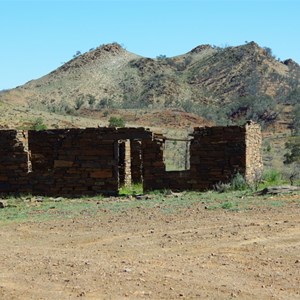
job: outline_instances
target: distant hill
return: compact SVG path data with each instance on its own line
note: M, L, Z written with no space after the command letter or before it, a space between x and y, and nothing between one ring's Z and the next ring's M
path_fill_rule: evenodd
M279 123L289 125L291 118L292 107L298 102L300 91L300 66L291 59L280 61L273 57L271 49L259 47L254 41L241 46L221 48L208 45L201 45L182 55L171 57L160 56L154 59L142 57L129 52L116 43L104 45L74 58L49 74L18 87L0 94L0 103L3 107L11 105L26 109L28 113L32 111L45 111L50 113L80 116L88 116L87 111L91 111L91 116L98 112L98 118L104 110L118 110L119 115L123 109L138 109L147 111L156 110L175 110L194 114L206 119L210 122L222 124L243 121L248 118L256 119L265 124Z

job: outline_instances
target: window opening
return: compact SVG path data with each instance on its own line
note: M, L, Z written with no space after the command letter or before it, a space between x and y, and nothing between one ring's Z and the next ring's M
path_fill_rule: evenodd
M165 143L164 155L164 159L166 166L166 171L178 171L189 170L190 168L190 145L191 141L188 139L178 139L166 138Z

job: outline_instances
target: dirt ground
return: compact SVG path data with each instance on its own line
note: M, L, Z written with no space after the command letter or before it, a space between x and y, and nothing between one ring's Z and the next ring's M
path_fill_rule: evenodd
M162 211L159 205L152 207L138 206L128 210L116 212L99 208L95 215L83 214L79 217L63 220L14 222L0 224L0 253L1 257L0 288L0 299L150 299L300 299L300 205L298 200L284 207L254 207L247 211L209 210L200 201L173 213Z

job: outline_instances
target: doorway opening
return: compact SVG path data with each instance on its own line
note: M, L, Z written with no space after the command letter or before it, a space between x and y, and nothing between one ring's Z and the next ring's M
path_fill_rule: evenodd
M141 194L143 191L143 179L142 172L143 174L142 153L142 144L141 140L131 139L124 140L118 140L118 171L119 193L122 194Z

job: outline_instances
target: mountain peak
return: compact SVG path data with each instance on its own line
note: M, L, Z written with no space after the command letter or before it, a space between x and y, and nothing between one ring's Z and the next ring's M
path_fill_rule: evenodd
M101 48L101 50L115 54L119 53L124 50L122 46L120 44L116 43L109 43L111 44L106 44L99 47L100 50Z

